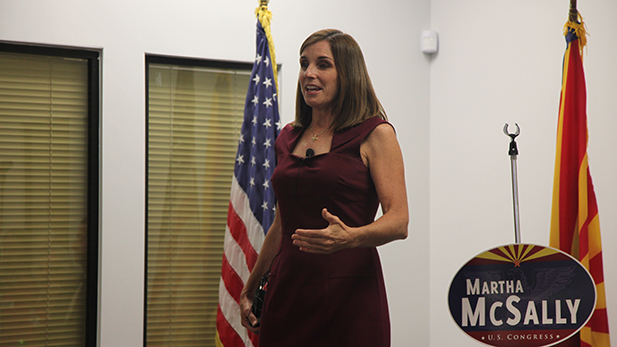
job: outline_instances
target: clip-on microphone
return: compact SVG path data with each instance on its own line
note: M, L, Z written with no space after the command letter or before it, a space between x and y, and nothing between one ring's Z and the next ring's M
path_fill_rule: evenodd
M314 156L315 154L314 150L312 148L308 148L306 151L305 157L308 158Z

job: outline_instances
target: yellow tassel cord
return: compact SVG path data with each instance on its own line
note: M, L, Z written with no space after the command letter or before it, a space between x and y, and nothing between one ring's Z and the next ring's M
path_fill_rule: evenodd
M587 29L582 16L581 16L580 12L577 12L577 16L578 20L574 22L569 19L564 26L564 37L568 32L569 30L573 30L575 34L579 40L579 47L581 58L583 57L583 50L585 46L586 48L587 42Z
M269 45L269 49L271 57L271 61L273 72L277 93L280 93L278 87L278 75L276 62L276 58L274 46L270 28L270 23L272 19L272 13L268 9L267 5L262 0L262 4L256 8L255 13L263 28Z

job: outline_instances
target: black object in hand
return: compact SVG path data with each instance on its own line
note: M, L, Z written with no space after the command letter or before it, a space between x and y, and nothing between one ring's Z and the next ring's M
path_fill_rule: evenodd
M267 290L269 275L268 271L261 279L258 288L255 290L252 307L251 311L255 316L258 320L257 324L253 325L254 327L258 327L260 324L264 302L264 298Z

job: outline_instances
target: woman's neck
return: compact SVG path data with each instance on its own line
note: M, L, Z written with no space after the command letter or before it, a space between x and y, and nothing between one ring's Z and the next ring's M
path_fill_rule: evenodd
M310 126L315 130L320 130L330 128L333 123L335 117L334 116L331 112L317 112L313 110Z

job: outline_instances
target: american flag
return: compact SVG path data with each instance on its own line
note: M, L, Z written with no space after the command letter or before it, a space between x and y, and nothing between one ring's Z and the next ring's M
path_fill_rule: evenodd
M216 342L219 347L258 346L257 336L247 331L241 324L239 303L241 291L255 263L266 233L274 219L276 201L270 180L276 164L274 142L282 127L279 117L276 82L276 65L270 50L271 45L268 41L269 16L264 27L260 21L257 22L257 51L245 104L244 117L237 153L226 228L219 295L219 305L217 315L217 333Z

